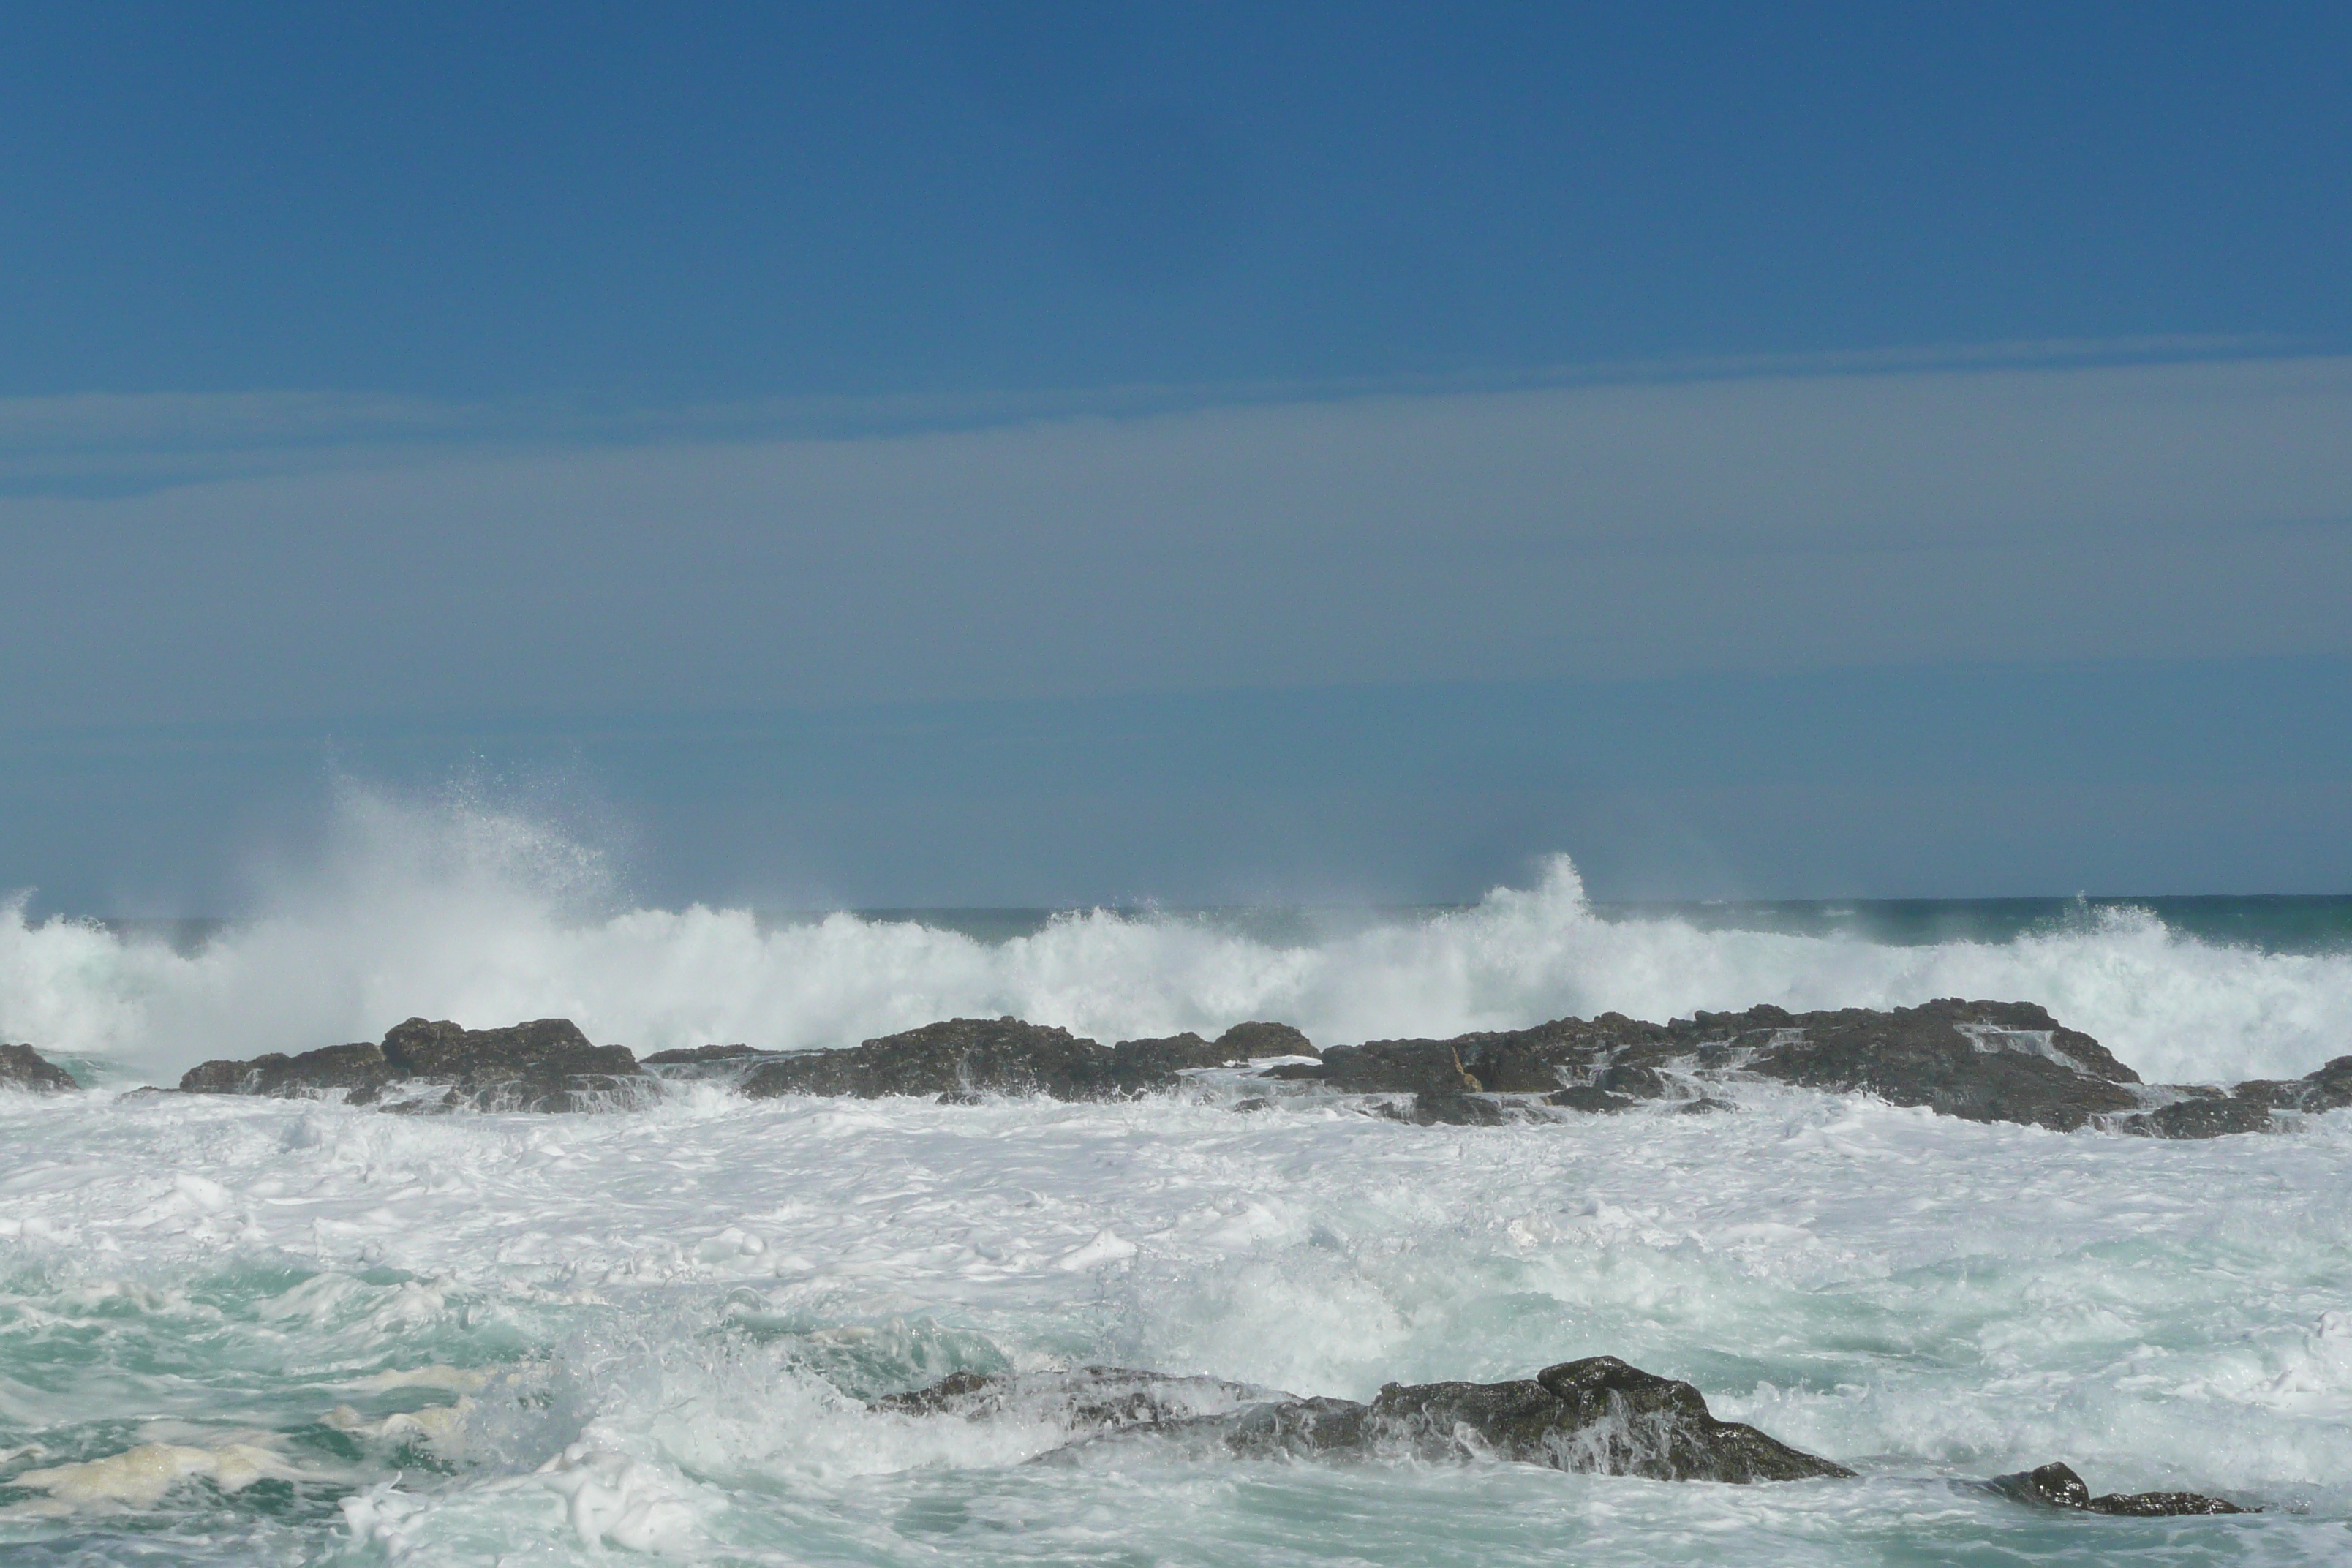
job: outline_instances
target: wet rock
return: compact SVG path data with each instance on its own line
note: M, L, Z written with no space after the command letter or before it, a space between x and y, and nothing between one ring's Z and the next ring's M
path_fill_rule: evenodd
M1067 1101L1122 1097L1176 1085L1174 1071L1139 1056L1122 1061L1116 1051L1059 1027L1033 1025L1009 1016L998 1019L951 1019L846 1048L793 1054L763 1062L744 1078L742 1092L754 1099L796 1094L860 1098L999 1094L1044 1095Z
M1230 1109L1238 1113L1248 1113L1273 1109L1275 1101L1264 1097L1253 1097L1237 1102Z
M1050 1422L1081 1435L1184 1423L1228 1413L1275 1395L1267 1389L1206 1377L1183 1377L1124 1368L1092 1366L1067 1371L1019 1374L958 1372L925 1388L869 1401L870 1410L916 1416L952 1416L969 1420L1006 1418Z
M350 1104L380 1103L394 1085L412 1082L445 1090L442 1094L403 1098L384 1107L407 1112L460 1109L552 1111L594 1109L623 1101L646 1080L626 1047L595 1046L568 1019L544 1019L487 1030L467 1030L452 1022L410 1018L389 1031L381 1046L360 1044L324 1047L291 1057L273 1052L247 1061L215 1060L193 1068L181 1079L181 1091L312 1099L336 1089L347 1090Z
M2231 1092L2234 1098L2274 1109L2319 1112L2352 1106L2352 1055L2335 1058L2313 1073L2295 1080L2253 1080L2238 1084Z
M1400 1118L1419 1125L1495 1126L1510 1120L1502 1102L1483 1095L1454 1092L1417 1092Z
M1295 1026L1279 1022L1250 1021L1232 1026L1214 1043L1224 1050L1229 1059L1253 1060L1288 1056L1312 1057L1320 1055L1307 1036Z
M1544 1097L1544 1103L1586 1113L1617 1113L1633 1109L1638 1101L1628 1096L1615 1093L1593 1085L1575 1085L1562 1089Z
M320 1048L292 1056L271 1052L248 1060L213 1059L187 1071L178 1084L184 1093L231 1094L283 1098L314 1098L335 1088L352 1090L352 1099L364 1102L398 1077L377 1044L364 1042Z
M641 1059L641 1066L674 1066L695 1065L738 1060L756 1055L752 1047L745 1044L714 1044L690 1048L677 1048L657 1052Z
M1223 1067L1237 1059L1221 1042L1211 1042L1190 1031L1171 1037L1121 1041L1111 1048L1118 1068L1126 1072L1145 1079L1166 1078L1185 1069Z
M1430 1461L1496 1458L1583 1472L1742 1483L1851 1476L1843 1467L1788 1447L1751 1426L1716 1419L1696 1389L1603 1355L1547 1368L1534 1378L1487 1384L1464 1382L1385 1386L1370 1403L1328 1398L1303 1399L1212 1379L1179 1378L1108 1367L1030 1376L956 1373L928 1389L874 1402L871 1408L909 1415L1049 1418L1093 1438L1149 1430L1208 1443L1223 1451L1247 1457L1333 1458L1408 1456Z
M1760 1077L1811 1088L1871 1094L1897 1105L1927 1107L1945 1115L1973 1121L2025 1123L2065 1131L2085 1126L2101 1117L2138 1109L2141 1102L2129 1088L2138 1078L2089 1037L2063 1027L2038 1005L1946 1000L1889 1011L1850 1009L1786 1018L1744 1068Z
M2221 1096L2206 1096L2184 1100L2155 1110L2116 1119L2113 1124L2119 1131L2137 1135L2181 1140L2195 1140L2271 1130L2270 1109L2257 1101Z
M39 1092L55 1092L78 1089L79 1085L72 1076L44 1058L28 1044L0 1044L0 1086Z
M1620 1063L1601 1069L1594 1076L1594 1086L1613 1095L1641 1100L1656 1100L1665 1098L1671 1093L1671 1086L1655 1068L1636 1063Z
M2029 1471L1997 1478L1989 1484L1996 1490L2021 1501L2073 1510L2131 1517L2236 1514L2251 1511L2221 1500L2190 1492L2158 1492L2093 1496L2087 1485L2071 1467L2057 1461Z

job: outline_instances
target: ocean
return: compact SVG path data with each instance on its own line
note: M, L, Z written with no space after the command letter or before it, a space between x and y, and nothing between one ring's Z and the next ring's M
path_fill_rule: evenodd
M836 1046L948 1016L1017 1016L1107 1040L1278 1018L1327 1045L1619 1012L1658 1020L1703 1008L1887 1006L1949 996L2038 1002L2156 1081L2298 1076L2352 1050L2352 900L2239 899L1610 905L1589 900L1569 860L1460 909L777 913L632 907L595 855L539 824L479 815L368 832L227 923L110 925L0 911L0 1039L30 1042L92 1086L78 1095L0 1094L0 1564L539 1564L667 1561L757 1564L2270 1563L2352 1562L2352 1110L2273 1133L2179 1142L1961 1121L1861 1099L1751 1083L1714 1117L1641 1112L1496 1127L1418 1127L1305 1098L1236 1115L1251 1082L1234 1070L1132 1102L744 1100L704 1083L615 1114L396 1116L327 1102L138 1095L201 1059L374 1038L412 1013L483 1026L559 1015L636 1052L732 1041L781 1049ZM1050 1408L975 1421L872 1410L865 1402L961 1372L1116 1364L1362 1400L1386 1383L1502 1379L1603 1352L1696 1384L1717 1412L1858 1470L1858 1479L1736 1486L1580 1475L1502 1462L1244 1460L1156 1441L1081 1445ZM2108 1519L2025 1506L1976 1483L2056 1458L2104 1492L2189 1488L2261 1509L2228 1518Z

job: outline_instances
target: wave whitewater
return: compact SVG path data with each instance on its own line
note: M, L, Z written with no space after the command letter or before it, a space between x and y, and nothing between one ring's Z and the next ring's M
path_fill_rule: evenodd
M309 875L281 881L257 916L224 929L195 952L69 920L29 921L23 897L0 909L0 1036L134 1076L173 1075L200 1060L375 1037L398 1018L419 1014L478 1025L560 1015L640 1054L723 1040L780 1050L839 1046L947 1016L1013 1015L1105 1039L1220 1029L1247 1017L1293 1019L1320 1043L1525 1026L1552 1017L1613 1011L1655 1018L1770 1003L1792 1009L1910 1005L1944 995L2033 1000L2160 1080L2194 1081L2298 1076L2352 1047L2352 952L2276 953L2183 935L2145 910L2095 910L2069 928L2003 940L1896 946L1852 938L1703 929L1675 918L1602 918L1566 856L1549 858L1532 888L1498 888L1466 910L1398 916L1297 942L1269 942L1199 916L1075 912L997 943L921 922L841 914L778 927L747 908L626 908L597 852L537 820L464 804L423 808L354 793L341 802L331 850Z

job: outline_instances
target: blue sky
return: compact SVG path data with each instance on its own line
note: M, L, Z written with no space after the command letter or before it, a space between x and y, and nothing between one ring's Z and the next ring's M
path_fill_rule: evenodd
M1462 896L1566 849L1608 894L2339 890L2352 884L2352 13L2336 6L226 6L93 5L13 13L0 93L0 887L38 886L39 908L228 908L257 845L325 802L336 769L425 788L455 773L517 778L629 838L646 897L868 903Z

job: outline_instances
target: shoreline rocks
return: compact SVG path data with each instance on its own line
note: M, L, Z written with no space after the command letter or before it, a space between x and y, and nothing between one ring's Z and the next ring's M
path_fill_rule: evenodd
M81 1086L68 1072L46 1059L28 1044L0 1044L0 1088L12 1088L37 1093L53 1093L79 1089Z
M344 1099L393 1110L620 1109L662 1091L664 1083L711 1080L755 1100L791 1095L855 1098L923 1097L960 1104L992 1096L1041 1096L1065 1101L1122 1100L1182 1089L1189 1073L1256 1066L1266 1089L1234 1100L1233 1110L1263 1110L1316 1089L1361 1099L1352 1110L1423 1126L1486 1127L1656 1110L1692 1114L1736 1110L1722 1092L1742 1081L1867 1096L1963 1120L2184 1141L2278 1130L2296 1117L2352 1106L2352 1056L2340 1057L2302 1079L2215 1085L2148 1085L2092 1037L2063 1026L2035 1004L1942 999L1906 1008L1790 1012L1772 1005L1654 1023L1611 1013L1444 1038L1377 1039L1319 1050L1294 1026L1260 1020L1237 1024L1212 1041L1193 1032L1104 1044L1019 1018L951 1018L836 1049L772 1052L737 1043L661 1051L640 1062L624 1047L593 1045L569 1019L545 1019L483 1031L412 1017L382 1041L204 1063L182 1077L181 1092ZM54 1089L73 1081L22 1047L0 1048L0 1083L10 1082L8 1062Z

